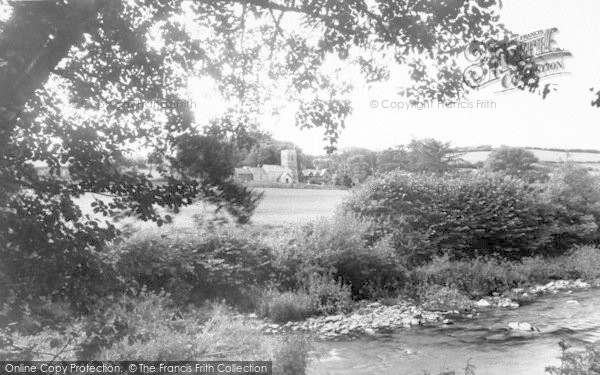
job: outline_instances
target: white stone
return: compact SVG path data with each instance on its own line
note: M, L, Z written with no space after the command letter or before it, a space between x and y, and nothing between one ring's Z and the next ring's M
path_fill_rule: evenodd
M342 315L332 315L334 316L329 316L325 317L324 321L327 322L335 322L341 320L343 318Z
M368 327L364 329L364 332L369 335L375 335L376 333L373 329Z
M510 322L509 325L509 329L517 331L529 332L534 331L539 331L539 329L538 329L529 323L525 322Z

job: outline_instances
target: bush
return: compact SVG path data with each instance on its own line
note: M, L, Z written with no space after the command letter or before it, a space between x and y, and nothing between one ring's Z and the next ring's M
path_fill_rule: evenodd
M64 330L45 331L35 336L23 337L12 335L16 345L34 349L23 360L75 360L121 361L126 360L167 361L189 361L235 359L273 361L274 374L304 375L309 362L310 339L306 336L300 337L277 338L261 334L259 330L248 325L246 321L223 304L213 304L198 308L181 309L166 295L143 291L138 294L100 301L98 310L86 317L74 322ZM0 357L10 361L20 357L12 353L5 353L0 349Z
M515 262L512 266L514 272L522 283L543 284L553 280L565 279L569 277L568 273L564 266L560 261L562 257L554 258L530 257L521 260L521 262Z
M317 307L318 312L321 314L331 314L349 311L352 302L351 289L347 286L341 283L336 282L332 278L324 276L314 275L309 279L307 288L308 290L308 294L313 300Z
M116 265L121 275L154 291L166 290L177 302L202 302L207 299L225 298L227 301L240 303L247 300L248 290L257 285L262 285L274 277L272 249L250 235L234 230L219 229L211 232L202 229L195 231L180 230L175 236L164 232L142 232L130 238L118 246L114 252L118 258Z
M350 289L348 287L338 283L329 278L316 275L309 279L308 284L305 288L294 292L288 291L284 292L280 292L274 289L269 289L263 294L259 309L261 315L266 316L279 323L284 322L302 320L313 315L341 313L349 311L352 302Z
M312 275L328 275L345 285L349 285L354 298L376 298L382 295L391 294L402 288L406 279L406 272L386 238L375 242L369 240L370 226L368 222L354 219L350 216L338 215L332 220L323 220L311 223L297 230L278 253L278 259L277 263L281 273L293 276L293 281L302 285L307 285L308 281Z
M566 231L556 238L555 246L566 247L584 243L598 243L600 239L600 231L598 226L600 222L600 177L591 175L588 171L571 163L565 163L561 168L557 169L545 186L546 199L554 204L558 209L558 218L565 227L572 226L571 230ZM573 216L581 218L580 220L572 221Z
M499 293L519 286L528 280L513 270L514 263L482 258L460 261L451 261L449 257L435 257L429 264L414 269L412 273L413 285L417 285L414 291L434 285L441 286L457 290L473 298L478 298L491 295L495 292Z
M511 176L522 178L528 181L543 180L547 178L544 173L535 166L539 161L532 151L521 148L503 146L492 151L485 162L485 168L493 172L501 172Z
M430 263L416 268L411 273L411 287L406 291L412 295L430 301L445 300L444 294L453 294L449 292L455 290L473 298L478 298L496 293L505 294L514 288L546 283L553 280L581 278L590 281L600 278L600 249L588 246L574 248L564 255L552 258L524 258L520 261L503 261L486 258L479 258L471 260L453 261L447 256L434 258ZM450 290L439 289L441 287Z
M303 291L291 292L292 291L280 292L276 290L270 290L264 293L262 304L260 304L259 311L262 316L268 317L276 323L282 323L290 321L300 321L318 313L316 305L313 298Z
M560 357L561 363L560 367L554 366L547 367L545 371L551 375L582 375L597 374L600 367L600 346L596 345L590 345L584 350L579 350L575 351L569 350L570 345L562 340L559 344L561 348L561 355Z
M583 246L581 247L577 247L571 250L562 260L562 267L568 274L570 278L580 278L592 281L600 278L600 249L589 246Z
M273 362L273 374L280 375L302 375L306 374L309 362L309 352L311 348L310 340L303 336L291 336L283 339L280 345L280 349L274 353Z
M434 285L436 286L426 286L421 292L420 298L424 303L424 307L431 310L440 310L444 311L457 310L467 310L473 307L473 301L466 295L462 292L456 289L443 286Z
M345 202L345 210L373 222L371 236L376 239L391 235L395 247L409 265L426 263L434 256L449 251L454 259L474 258L485 255L501 258L518 259L527 256L565 250L551 247L556 237L590 230L590 218L577 212L571 212L549 201L539 186L530 185L518 179L490 174L470 174L441 177L393 172L371 182L356 191L352 197Z

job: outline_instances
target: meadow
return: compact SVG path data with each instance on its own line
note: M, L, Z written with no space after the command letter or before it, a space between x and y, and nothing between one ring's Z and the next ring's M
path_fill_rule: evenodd
M572 152L572 153L561 151L538 150L534 149L527 149L530 151L543 163L557 163L569 160L576 163L600 163L600 154L584 152ZM460 156L466 161L472 163L485 162L491 152L489 151L472 151Z
M253 215L251 223L260 226L266 225L273 226L278 226L290 224L300 224L309 222L319 218L330 217L335 213L336 209L349 194L347 190L288 189L283 188L257 188L256 191L264 193L264 197ZM188 227L195 224L198 218L211 218L215 215L210 205L200 202L181 209L180 213L174 216L173 225L180 227ZM108 202L108 198L91 194L88 194L77 200L84 213L92 214L91 204L94 199L101 199ZM125 219L120 223L129 223L138 228L143 229L155 227L155 223L145 223L131 219Z

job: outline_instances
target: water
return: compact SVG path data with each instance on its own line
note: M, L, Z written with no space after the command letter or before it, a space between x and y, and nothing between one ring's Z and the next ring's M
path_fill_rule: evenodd
M525 375L544 374L545 366L558 364L560 351L558 343L561 339L567 339L578 348L600 340L600 290L591 290L570 294L547 295L533 303L514 310L494 309L482 313L474 319L457 321L454 325L405 329L389 334L363 338L352 341L318 343L316 349L318 359L313 362L310 374L352 375L371 374L383 375L394 374L423 374L424 370L436 374L443 370L463 370L468 362L476 366L476 374L481 375ZM541 333L508 332L508 322L528 322L540 328Z

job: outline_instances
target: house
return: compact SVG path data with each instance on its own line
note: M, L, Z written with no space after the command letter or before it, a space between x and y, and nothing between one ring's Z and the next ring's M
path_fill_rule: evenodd
M322 184L327 183L331 181L332 177L331 173L326 169L303 169L302 174L303 180L311 184Z

